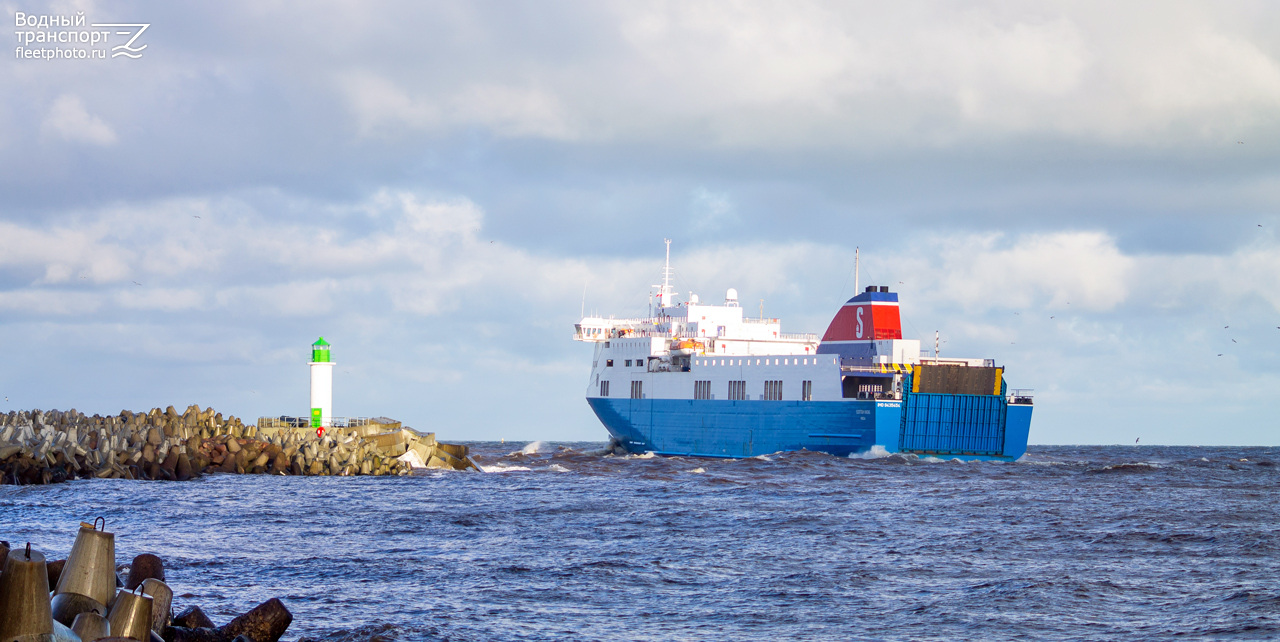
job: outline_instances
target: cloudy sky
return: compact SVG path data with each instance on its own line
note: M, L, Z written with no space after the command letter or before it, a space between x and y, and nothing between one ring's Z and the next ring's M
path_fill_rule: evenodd
M820 332L852 289L853 248L861 247L863 284L887 284L900 292L907 338L942 339L943 356L992 357L1007 367L1012 386L1036 389L1034 443L1264 444L1280 443L1280 13L1274 2L613 2L1 2L15 37L0 76L0 409L73 408L93 414L195 403L246 418L308 412L308 345L321 335L334 343L336 415L389 415L448 439L605 439L583 399L592 349L569 338L581 309L622 316L643 313L669 237L678 290L714 301L735 286L749 310L782 318L784 330ZM85 17L87 23L148 23L141 58L23 59L23 31L63 32L17 25L19 15Z

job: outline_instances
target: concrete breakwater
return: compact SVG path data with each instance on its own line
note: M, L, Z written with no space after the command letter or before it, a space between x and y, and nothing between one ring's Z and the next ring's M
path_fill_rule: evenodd
M187 480L205 473L313 475L406 475L418 468L480 470L469 458L466 446L436 442L433 433L419 433L390 420L369 420L359 425L331 428L319 437L314 429L264 421L246 424L240 419L194 405L179 414L173 406L137 413L126 410L115 416L88 416L75 410L25 411L0 415L0 484L46 484L87 477L165 480Z
M294 618L279 598L273 598L217 627L198 606L191 606L174 616L174 592L165 579L163 559L146 552L135 557L132 564L116 567L114 534L105 531L105 520L99 519L94 524L82 523L71 550L65 559L50 561L30 543L11 551L8 542L0 541L0 559L5 560L0 572L0 640L20 642L127 642L278 642Z

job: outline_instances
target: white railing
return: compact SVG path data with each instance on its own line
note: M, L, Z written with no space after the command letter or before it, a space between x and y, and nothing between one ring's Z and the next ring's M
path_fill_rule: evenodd
M257 421L258 428L311 428L311 419L307 417L260 417ZM371 417L331 417L329 421L329 427L340 427L347 428L365 426L376 422Z
M901 368L902 366L910 364L897 364L900 368L896 370L893 366L896 364L872 364L874 365L841 365L841 372L860 372L882 374L890 374L906 372L910 372L910 368Z
M814 333L779 333L777 338L786 341L796 341L814 343L818 341L818 336Z
M1032 404L1034 396L1034 389L1008 389L1006 396L1007 402L1017 404Z
M956 358L943 358L927 356L920 356L919 363L925 365L953 365L970 366L969 361L976 361L976 359ZM983 367L995 367L995 359L982 359Z

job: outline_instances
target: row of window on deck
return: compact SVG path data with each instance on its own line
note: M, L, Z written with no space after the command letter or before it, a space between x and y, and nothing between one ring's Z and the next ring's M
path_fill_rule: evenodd
M779 401L783 399L783 380L768 380L764 382L763 392L759 398L766 401ZM746 381L728 381L725 399L732 400L747 400ZM710 400L715 398L711 390L711 381L694 381L694 400ZM643 381L631 381L630 398L635 399L644 399ZM812 381L804 379L801 383L801 400L808 401L812 399ZM610 382L606 380L599 383L601 397L610 397Z
M693 364L703 366L738 366L761 365L811 365L811 359L814 366L820 361L815 357L809 358L771 357L769 358L747 358L711 359L695 359ZM644 365L644 359L628 359L624 362L626 367L632 367L634 361L634 366L638 367ZM606 367L614 367L614 359L606 359ZM836 362L833 358L831 362L833 366Z

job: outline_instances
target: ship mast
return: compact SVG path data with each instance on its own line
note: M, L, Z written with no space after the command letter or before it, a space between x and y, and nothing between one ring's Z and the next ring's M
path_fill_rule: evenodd
M858 294L860 290L859 283L859 248L855 246L855 282L854 295Z
M670 265L670 239L663 239L666 246L666 257L663 272L663 281L658 295L659 301L659 308L668 307L672 305L671 299L674 293L670 284L670 278L672 271Z

